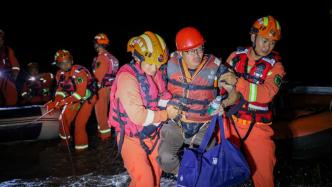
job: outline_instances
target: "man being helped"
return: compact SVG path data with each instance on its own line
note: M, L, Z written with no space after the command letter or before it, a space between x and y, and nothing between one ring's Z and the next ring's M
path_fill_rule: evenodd
M214 56L209 54L204 54L204 46L205 40L199 31L193 27L185 27L178 32L176 36L176 43L177 51L172 54L167 66L168 84L168 89L173 96L167 107L168 111L175 111L179 113L177 117L163 126L161 130L161 142L159 148L158 162L165 172L176 174L178 173L180 161L178 155L179 151L184 144L192 146L199 146L212 118L207 112L208 107L210 102L216 98L218 86L217 82L219 75L225 71L226 67L222 65L220 60Z

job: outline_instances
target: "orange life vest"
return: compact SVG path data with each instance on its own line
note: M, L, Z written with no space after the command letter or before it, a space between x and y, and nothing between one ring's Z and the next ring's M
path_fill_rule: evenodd
M211 116L207 115L208 104L217 96L217 90L214 83L217 79L221 61L213 55L205 55L201 64L196 70L193 76L191 76L180 54L176 52L172 54L172 55L168 63L167 69L168 81L168 89L172 94L173 98L168 104L174 105L181 109L186 118L187 119L192 121L201 122L211 120Z

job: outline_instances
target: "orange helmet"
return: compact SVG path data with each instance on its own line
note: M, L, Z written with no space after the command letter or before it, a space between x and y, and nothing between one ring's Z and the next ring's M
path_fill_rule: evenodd
M260 19L256 20L251 29L250 34L257 34L265 38L267 38L278 41L281 37L281 29L278 21L271 16L265 16L267 17L258 18Z
M70 54L68 50L62 49L63 50L58 50L55 55L54 60L55 60L54 64L61 63L65 61L66 60L71 60L73 59L71 54Z
M100 45L107 45L109 44L109 40L106 34L102 33L97 34L94 38L96 43Z
M186 27L182 29L176 34L176 47L178 51L186 51L197 47L204 44L205 41L202 35L196 28L192 27Z
M128 42L127 47L127 52L130 52L141 61L145 61L150 64L152 64L161 65L166 63L168 59L168 50L166 44L162 38L157 34L153 33L149 31L146 31L145 33L139 36L131 38Z

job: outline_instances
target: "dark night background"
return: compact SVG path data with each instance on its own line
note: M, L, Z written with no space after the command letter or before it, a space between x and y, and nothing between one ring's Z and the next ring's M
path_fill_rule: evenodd
M282 30L282 39L277 44L275 49L281 53L283 64L287 73L286 81L292 84L298 84L322 86L326 85L332 86L331 70L332 54L332 0L312 1L308 0L296 1L280 1L274 0L258 1L225 1L211 0L171 1L162 0L148 1L114 1L101 1L95 0L88 3L84 2L54 1L49 0L41 1L30 1L0 0L0 28L6 32L6 43L13 48L23 69L31 61L40 63L41 71L56 72L57 68L51 65L55 52L59 49L67 49L73 54L75 63L80 64L90 68L93 58L96 54L93 47L93 37L100 32L106 33L111 40L110 51L119 59L121 64L128 63L131 57L126 51L127 42L131 37L139 35L148 30L160 34L165 40L171 52L175 50L175 36L179 29L186 26L193 26L199 29L206 39L206 52L220 57L225 61L229 54L239 46L246 46L251 45L248 32L251 26L257 18L268 15L272 15L280 22ZM126 170L122 167L122 162L116 155L116 144L101 144L95 134L97 127L96 123L88 131L93 135L89 137L89 153L73 155L74 167L70 153L68 158L67 150L59 150L57 142L42 142L12 146L0 146L0 187L2 181L14 179L13 186L20 186L24 184L28 186L76 186L81 184L86 185L85 181L92 181L91 186L97 186L109 182L109 175L118 174ZM328 152L327 159L321 157L311 160L291 159L289 150L294 144L281 142L277 146L277 165L275 170L276 186L331 186L332 166L330 151L328 134L322 146L315 147L318 143L309 137L308 144L303 144L305 155L300 148L297 156L302 157ZM25 183L26 180L18 180L14 178L33 179L40 183ZM78 179L74 172L75 167L78 175L89 173ZM285 109L288 116L294 114ZM20 80L24 79L21 73Z
M207 53L212 53L225 60L232 51L238 46L245 46L250 45L248 30L257 18L271 14L280 22L282 30L282 39L277 45L275 49L279 51L283 58L283 63L287 72L287 80L293 83L301 83L313 85L332 85L330 73L332 33L332 10L331 3L325 2L283 2L279 1L249 2L244 4L240 2L194 1L173 2L167 1L158 1L114 2L110 1L106 2L96 1L92 3L72 3L56 1L49 1L43 4L30 2L26 3L19 2L8 5L1 5L1 13L0 28L6 32L6 41L15 51L18 58L23 68L28 62L35 61L42 64L42 71L56 72L56 68L51 66L55 51L62 48L67 49L73 54L75 63L81 64L89 67L95 54L92 42L93 36L100 32L106 33L111 40L110 50L120 60L121 64L127 63L131 56L126 51L127 42L131 37L139 35L148 30L158 33L165 39L170 51L175 51L175 36L178 30L183 27L191 25L198 28L205 37Z

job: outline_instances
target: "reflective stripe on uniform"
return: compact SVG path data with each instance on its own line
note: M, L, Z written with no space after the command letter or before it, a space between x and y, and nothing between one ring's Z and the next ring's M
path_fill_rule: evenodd
M49 89L47 88L43 88L45 89L42 89L43 94L47 94L49 91Z
M66 140L66 139L70 139L70 136L65 137L67 136L63 136L59 133L60 138Z
M74 95L72 96L79 100L83 99L82 98L77 92L75 92L71 95Z
M20 70L20 67L12 67L12 70Z
M249 102L255 102L257 98L257 85L252 83L250 83L249 99Z
M59 95L63 97L64 99L66 97L66 93L61 91L56 91L55 96Z
M105 134L110 132L112 130L110 128L103 130L100 129L100 126L98 126L98 129L101 134Z
M75 145L75 149L79 150L88 148L88 145L86 144L84 145Z

